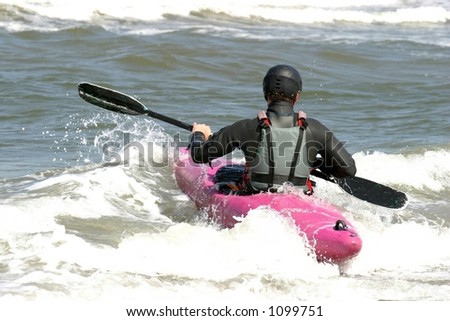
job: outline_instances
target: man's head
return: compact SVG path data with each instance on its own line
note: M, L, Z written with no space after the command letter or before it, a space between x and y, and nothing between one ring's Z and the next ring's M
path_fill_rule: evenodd
M288 65L276 65L268 70L264 78L263 83L263 90L266 101L286 100L294 104L297 100L299 95L302 90L302 80L300 75L298 71L294 68Z

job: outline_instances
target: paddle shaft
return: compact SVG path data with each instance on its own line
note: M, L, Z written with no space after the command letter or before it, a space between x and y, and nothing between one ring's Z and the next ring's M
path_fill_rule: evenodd
M152 111L148 111L147 115L153 118L159 119L160 120L178 127L192 132L193 126L185 122L166 116Z

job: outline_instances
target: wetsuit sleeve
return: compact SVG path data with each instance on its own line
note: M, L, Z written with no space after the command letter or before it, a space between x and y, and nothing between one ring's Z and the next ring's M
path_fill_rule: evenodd
M309 127L312 133L312 144L315 145L315 151L322 157L313 165L318 168L323 172L339 178L353 176L356 174L356 167L354 159L345 148L343 143L336 138L332 131L315 119L309 119L308 122Z
M255 141L257 122L256 118L253 120L242 120L221 129L215 133L207 140L202 133L196 132L192 134L189 147L192 160L197 163L208 163L214 159L225 155L232 152L235 148L242 148L246 141ZM251 129L255 127L255 131Z

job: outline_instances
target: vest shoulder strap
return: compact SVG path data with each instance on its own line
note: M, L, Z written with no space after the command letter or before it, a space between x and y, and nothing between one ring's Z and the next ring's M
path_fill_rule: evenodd
M258 113L257 117L259 121L259 125L262 127L272 126L271 125L271 123L265 111L263 110L262 110ZM297 126L302 127L306 127L307 125L306 120L307 116L305 112L303 111L299 111L298 114Z
M259 112L257 116L258 117L259 125L260 127L265 128L270 127L271 125L271 123L267 116L266 112L263 110Z

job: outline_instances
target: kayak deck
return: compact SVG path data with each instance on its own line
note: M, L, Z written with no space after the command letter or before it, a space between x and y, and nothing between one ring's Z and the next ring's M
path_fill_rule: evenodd
M193 200L198 208L206 211L210 219L226 228L231 228L247 215L250 210L262 207L269 207L294 222L302 235L306 237L315 254L318 261L339 264L345 262L358 255L362 246L362 241L357 232L337 208L313 196L284 193L262 193L250 195L227 195L220 192L215 186L214 176L218 169L224 165L229 165L230 161L221 158L211 162L212 166L194 163L190 158L188 151L184 148L179 148L179 158L174 165L175 177L181 190Z

